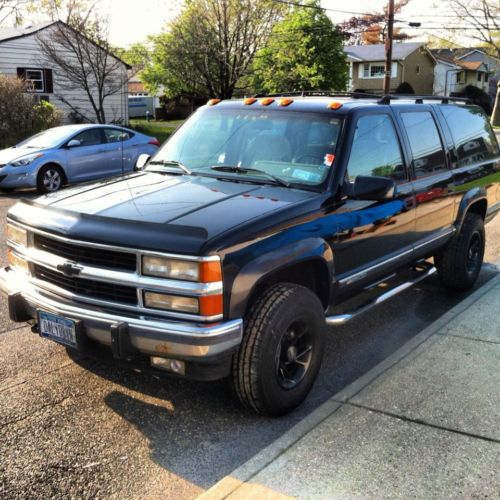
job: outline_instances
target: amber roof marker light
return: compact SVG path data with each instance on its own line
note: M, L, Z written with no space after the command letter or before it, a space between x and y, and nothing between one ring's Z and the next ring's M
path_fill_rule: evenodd
M207 105L212 106L213 106L219 103L220 101L221 103L221 99L213 98L214 99L210 99L207 103Z
M244 105L251 105L257 102L257 98L251 97L244 99L243 102Z
M273 98L265 98L260 101L260 105L267 106L273 103L276 100Z
M343 104L337 101L331 101L327 106L328 109L336 110L341 108Z
M278 101L279 106L287 106L293 103L294 102L293 99L289 98L283 98Z

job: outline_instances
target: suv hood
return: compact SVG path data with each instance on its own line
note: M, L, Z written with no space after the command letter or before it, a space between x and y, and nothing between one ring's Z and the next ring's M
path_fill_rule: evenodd
M262 185L228 181L210 177L161 174L146 172L67 189L32 201L23 201L9 210L9 217L29 225L68 236L72 238L143 249L199 255L208 241L230 230L240 230L243 224L316 197L318 193L269 185Z

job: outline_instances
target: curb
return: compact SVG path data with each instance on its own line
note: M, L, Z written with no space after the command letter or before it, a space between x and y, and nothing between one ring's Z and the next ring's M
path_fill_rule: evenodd
M440 330L491 290L500 285L500 275L497 275L415 336L398 350L358 379L334 395L288 431L198 497L199 500L220 500L226 498L286 451L307 434L341 407L345 401L352 398L371 383L409 355Z

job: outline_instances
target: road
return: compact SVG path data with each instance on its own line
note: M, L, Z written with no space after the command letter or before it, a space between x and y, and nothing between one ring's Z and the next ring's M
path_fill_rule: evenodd
M247 413L239 406L226 382L206 384L139 373L106 361L68 355L65 349L32 333L27 327L8 321L5 300L1 300L0 352L0 498L193 498L266 446L327 399L376 365L466 296L447 294L433 277L379 307L376 314L368 315L345 326L331 329L320 376L310 396L299 410L281 419L260 418ZM487 262L500 262L500 216L487 226ZM0 219L3 225L5 212L18 196L0 197ZM487 263L481 273L478 286L490 279L497 269ZM1 250L4 259L5 243L2 237Z

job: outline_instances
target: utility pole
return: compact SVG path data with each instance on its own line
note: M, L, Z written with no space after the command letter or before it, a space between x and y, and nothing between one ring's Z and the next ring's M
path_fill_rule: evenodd
M388 26L387 35L385 41L386 60L385 64L384 93L387 96L390 92L391 71L392 65L392 55L393 35L394 13L394 0L389 0L388 11Z

